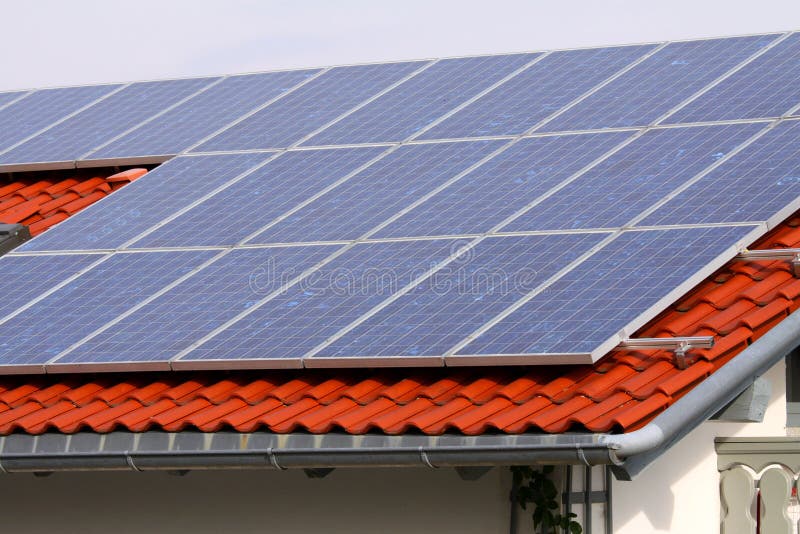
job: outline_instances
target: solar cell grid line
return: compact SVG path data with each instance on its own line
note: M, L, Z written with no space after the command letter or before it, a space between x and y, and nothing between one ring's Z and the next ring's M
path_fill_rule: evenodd
M742 226L636 231L627 231L584 261L577 267L485 331L446 352L446 365L546 363L559 355L558 363L591 363L618 344L623 336L629 335L690 287L722 265L753 237L754 232L762 233L763 229L753 226Z
M663 122L671 123L734 120L739 119L780 117L800 102L800 34L793 33L783 40L689 104L683 107Z
M42 370L45 363L69 345L178 277L190 271L205 260L214 255L212 251L182 251L178 252L154 252L134 254L116 254L108 260L88 271L12 319L0 325L0 334L4 342L0 345L0 367L9 367L27 371L37 367Z
M193 152L223 151L288 147L305 136L315 131L377 93L412 74L429 62L410 62L334 67L290 96L264 108L242 121L235 124L192 149Z
M630 136L632 132L607 132L609 133L558 135L523 139L375 233L374 238L469 234L485 232L510 215L542 195L603 155Z
M25 98L6 108L0 109L0 123L3 127L0 131L0 150L8 148L88 105L122 86L117 85L83 86L40 90L34 92Z
M79 273L98 259L98 255L88 255L32 256L16 256L7 254L0 259L0 294L4 295L0 303L0 322L9 315L61 282Z
M562 188L544 201L499 230L505 232L603 228L620 227L706 168L714 164L764 128L763 124L736 123L712 126L699 126L649 130L625 147Z
M303 359L306 367L321 367L335 360L345 360L352 365L386 365L397 359L407 363L418 358L440 360L445 351L560 269L564 264L573 261L610 234L563 234L551 235L491 237L481 242L461 258L456 260L314 355Z
M248 240L247 243L254 244L357 239L370 229L480 161L503 145L503 141L474 141L453 143L405 145L378 160L342 184Z
M333 245L304 246L249 249L234 249L113 324L96 330L64 352L47 366L54 370L62 370L74 365L93 365L100 370L136 362L141 368L151 364L163 366L180 351L188 347L208 332L259 301L267 294L275 291L282 292L282 285L323 260L340 247Z
M86 157L90 159L110 159L150 155L175 155L183 151L266 102L272 101L305 82L320 70L304 70L230 76L155 119L118 139L95 150Z
M642 226L684 224L726 223L760 221L778 221L788 216L799 207L800 187L800 147L797 142L800 131L800 120L779 121L759 138L714 170L671 198L638 223Z
M331 150L318 150L287 152L280 157L271 160L242 179L190 209L178 217L131 243L128 248L205 246L234 245L256 232L298 204L358 169L382 153L384 149L379 147L362 147Z
M651 123L742 62L780 37L774 34L769 36L754 36L696 41L672 42L589 97L540 127L538 131L569 131L632 126L643 126Z
M186 79L133 83L113 94L28 140L0 155L0 164L12 164L38 162L61 162L72 161L108 140L138 124L210 83L214 82L217 78L194 78Z
M64 250L107 250L116 249L185 206L224 185L269 158L269 154L242 153L225 155L177 157L162 165L114 194L107 197L15 249L22 252Z
M302 367L302 355L316 345L414 279L448 257L463 244L463 240L445 239L441 240L359 243L314 273L313 277L279 295L202 344L183 354L173 362L174 369L230 366L232 361L248 361L249 366L281 366Z
M537 58L540 54L514 54L510 55L447 59L440 60L431 66L360 109L328 127L301 144L308 146L333 145L401 141L428 126L436 120L512 73L518 70Z
M553 52L543 59L480 98L452 116L420 135L418 139L459 138L519 134L561 109L573 100L645 54L655 49L655 45L635 45L628 46Z

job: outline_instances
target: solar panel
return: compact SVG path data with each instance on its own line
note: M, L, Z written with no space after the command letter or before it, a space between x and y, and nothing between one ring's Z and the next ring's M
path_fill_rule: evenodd
M275 362L270 366L288 366L299 367L304 354L346 325L456 251L462 242L458 240L426 240L358 244L316 272L314 277L272 299L180 358L180 362L214 360L229 362L235 360L251 360L262 366L271 360Z
M380 154L385 149L376 147L362 147L331 150L316 150L288 152L272 160L254 172L147 235L133 243L133 247L232 245L238 243L297 206L348 175Z
M631 132L611 132L607 133L538 137L523 139L407 213L376 233L375 238L471 234L485 232L552 189L613 148L631 137Z
M654 49L654 45L631 46L554 52L421 135L420 139L454 138L521 134L583 94Z
M320 71L314 70L299 70L228 77L153 120L88 155L86 159L107 159L178 154L261 105L283 94Z
M657 119L721 75L776 39L778 35L770 35L671 43L641 63L542 127L540 131L555 131L578 130L645 125Z
M243 121L232 126L194 149L195 152L285 147L295 143L346 112L422 67L425 62L406 62L333 68L286 98L259 111Z
M574 234L490 237L480 243L476 247L373 315L367 317L359 324L305 360L305 366L324 365L334 358L386 366L387 361L396 358L407 360L439 360L446 351L532 290L610 234L604 233L593 234Z
M649 131L572 182L523 215L501 229L501 231L561 230L585 228L610 228L623 226L634 217L646 210L706 168L716 163L734 149L764 128L764 124L734 124L699 127L669 128Z
M722 223L765 221L778 222L799 208L800 186L800 121L793 120L779 124L717 168L667 202L639 224L646 225Z
M234 250L203 269L121 320L111 328L104 330L57 361L61 365L77 363L111 364L117 362L161 362L162 365L205 335L250 307L337 250L339 246L306 246Z
M244 153L227 155L184 157L175 158L110 196L71 217L56 227L26 243L17 249L22 251L112 249L120 247L128 241L223 185L237 176L267 159L269 154Z
M349 180L268 228L247 242L253 243L272 243L355 239L453 178L497 149L503 143L497 140L453 143L406 145L379 160Z
M512 55L476 57L441 60L382 96L306 141L302 145L326 145L400 141L418 132L445 114L514 72L536 58L538 54L514 54Z
M730 120L738 119L781 116L800 103L800 34L794 34L763 54L666 120L667 123Z
M42 129L71 114L118 88L120 85L104 85L100 86L87 86L40 90L33 93L25 98L6 108L0 110L0 123L3 127L0 131L0 152L8 149L15 144L20 142Z
M102 257L97 255L89 255L29 256L15 256L7 254L0 259L0 293L3 297L0 301L0 320L58 284L77 274L82 270Z
M0 93L0 108L10 105L15 102L30 94L28 91L13 91L9 92L4 92Z
M482 332L473 340L445 359L449 365L467 365L479 362L531 363L553 361L552 357L558 355L573 363L589 363L618 344L622 335L629 335L661 309L659 303L668 304L721 265L720 255L735 252L735 243L747 242L754 226L679 229L627 232L575 267L560 279Z
M42 162L63 162L75 160L127 130L185 98L212 82L214 78L199 78L164 81L134 83L63 122L57 124L18 146L0 155L0 164L12 164Z
M800 41L794 33L585 50L448 59L33 92L17 101L0 92L0 152L0 165L87 166L130 162L127 158L179 156L0 259L0 291L7 294L0 306L0 372L156 369L577 363L595 360L800 205L800 119L772 119L799 104L792 60Z
M180 252L155 252L132 254L116 254L0 326L0 366L23 366L42 365L95 329L131 307L141 302L168 284L187 274L215 253L208 251L184 251Z

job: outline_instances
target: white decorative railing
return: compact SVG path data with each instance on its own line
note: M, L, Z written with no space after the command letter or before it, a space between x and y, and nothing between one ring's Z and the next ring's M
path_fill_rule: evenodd
M721 519L721 534L797 534L800 517L800 507L797 500L800 469L800 438L717 438L716 445L720 475Z

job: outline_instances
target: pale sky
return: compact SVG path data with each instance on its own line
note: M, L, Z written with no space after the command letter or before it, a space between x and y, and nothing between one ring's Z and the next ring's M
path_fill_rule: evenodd
M800 29L800 0L427 0L370 1L362 0L261 0L135 0L0 0L2 23L0 43L0 89L10 89L230 73L389 60L537 50L770 32Z

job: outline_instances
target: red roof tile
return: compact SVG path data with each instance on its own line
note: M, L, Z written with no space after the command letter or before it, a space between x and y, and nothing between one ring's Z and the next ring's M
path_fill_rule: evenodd
M144 175L147 169L131 169L108 176L59 178L43 180L37 178L41 176L37 173L15 175L13 182L6 185L0 185L0 223L19 223L28 226L32 236L37 235L104 197L114 190Z
M0 378L0 434L91 431L106 432L122 429L138 432L157 429L175 431L192 428L207 431L232 429L243 432L265 429L277 432L307 431L318 434L335 430L358 434L372 431L394 434L407 432L480 434L486 432L519 433L529 431L559 432L587 430L595 432L631 431L642 426L800 306L800 281L791 275L788 264L779 261L732 262L709 278L640 331L641 336L714 335L714 348L689 351L689 366L680 370L671 352L660 350L613 352L594 365L443 369L325 370L136 373L97 375L8 376ZM108 194L108 184L138 178L145 170L133 170L80 185L68 180L30 184L15 183L0 187L0 205L17 206L48 194L50 199L39 204L47 209L37 226L64 215L56 200L74 195ZM793 219L775 229L752 248L800 247L800 219Z

